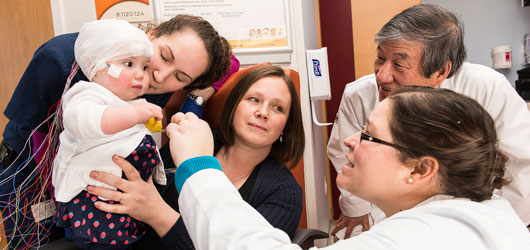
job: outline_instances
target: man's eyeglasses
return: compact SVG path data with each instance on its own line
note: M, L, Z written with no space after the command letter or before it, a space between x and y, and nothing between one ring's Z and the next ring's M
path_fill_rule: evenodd
M392 143L390 143L374 137L369 134L365 131L361 131L360 142L363 140L364 140L381 144L396 148L396 149L401 150L402 148L402 147Z

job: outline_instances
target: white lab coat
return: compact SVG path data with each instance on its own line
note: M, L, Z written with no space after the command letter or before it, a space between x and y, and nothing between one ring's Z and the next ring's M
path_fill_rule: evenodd
M482 202L473 202L466 199L456 199L443 195L437 195L410 209L396 214L375 225L372 229L359 236L337 242L325 249L361 250L388 249L424 249L443 250L452 249L473 250L488 249L503 250L530 249L530 234L507 201L500 197ZM260 214L243 200L235 188L221 171L214 169L205 169L192 174L185 182L180 192L179 203L181 214L196 248L201 249L217 249L228 250L251 249L255 250L264 249L300 249L298 245L292 244L287 234L278 229L273 228Z

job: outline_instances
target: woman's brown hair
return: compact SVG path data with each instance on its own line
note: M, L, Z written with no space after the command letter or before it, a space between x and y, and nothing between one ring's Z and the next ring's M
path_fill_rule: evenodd
M394 143L400 146L399 152L401 161L405 162L410 159L415 159L425 156L432 156L439 161L438 179L444 193L456 197L467 198L474 201L481 201L490 199L495 188L499 189L508 182L503 178L507 158L498 148L498 140L494 121L486 110L475 100L447 89L413 86L407 86L395 90L390 97L392 104L392 113L390 121L390 129Z

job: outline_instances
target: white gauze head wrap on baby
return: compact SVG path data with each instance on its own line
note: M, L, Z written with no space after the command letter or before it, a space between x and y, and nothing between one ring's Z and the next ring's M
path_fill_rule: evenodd
M128 22L123 20L109 19L105 19L88 22L83 25L75 42L74 49L75 58L84 74L85 74L90 81L95 76L96 72L106 67L107 62L113 60L117 60L129 57L140 56L145 56L151 58L153 54L153 50L151 42L145 33Z

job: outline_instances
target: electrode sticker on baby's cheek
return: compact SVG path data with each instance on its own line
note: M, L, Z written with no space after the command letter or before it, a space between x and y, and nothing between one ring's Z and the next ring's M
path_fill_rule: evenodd
M122 67L117 66L113 64L109 66L107 73L111 76L115 78L119 78L120 75L123 69Z

